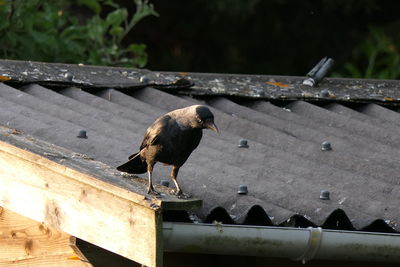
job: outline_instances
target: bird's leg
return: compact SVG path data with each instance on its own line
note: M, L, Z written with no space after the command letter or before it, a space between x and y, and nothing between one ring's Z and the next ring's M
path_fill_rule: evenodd
M180 187L178 182L177 181L177 175L180 167L178 166L173 166L170 174L172 179L174 183L176 188L175 195L184 197L185 198L189 198L190 196L182 191Z
M155 190L152 183L152 178L153 164L148 164L148 190L147 194L161 195L160 194L160 193Z
M173 166L171 170L170 176L173 181L175 185L176 189L174 193L177 195L182 194L182 191L177 181L177 176L179 169L179 167L175 166Z

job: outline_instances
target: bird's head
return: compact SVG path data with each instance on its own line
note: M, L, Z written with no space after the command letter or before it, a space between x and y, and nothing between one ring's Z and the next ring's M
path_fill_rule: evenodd
M208 107L201 105L197 105L196 107L195 105L196 128L206 129L206 128L216 132L219 132L217 127L214 122L214 116L213 114Z

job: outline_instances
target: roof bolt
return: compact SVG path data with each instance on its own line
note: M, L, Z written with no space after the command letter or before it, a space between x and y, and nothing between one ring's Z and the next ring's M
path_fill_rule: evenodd
M239 185L239 188L237 193L243 195L247 194L248 193L248 189L246 185Z
M71 73L67 72L64 74L64 76L68 81L72 81L73 79L73 75Z
M327 89L323 89L322 91L321 89L320 96L320 97L324 97L325 98L330 96L330 94L328 90Z
M325 141L322 143L321 150L324 151L328 151L332 150L331 143L327 141Z
M86 130L80 130L77 137L80 138L87 139L88 137L87 138L87 134Z
M161 180L160 183L162 186L169 187L170 184L168 180Z
M330 200L330 192L325 190L321 190L321 193L319 198L322 200Z
M142 83L147 83L145 84L149 83L149 78L144 75L140 77L139 81Z
M248 141L245 139L241 139L240 138L238 147L241 148L246 148L250 147L248 145Z

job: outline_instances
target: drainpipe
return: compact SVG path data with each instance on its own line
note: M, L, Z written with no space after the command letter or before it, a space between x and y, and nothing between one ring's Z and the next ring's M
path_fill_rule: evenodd
M400 263L400 234L393 234L347 231L327 230L320 228L303 228L269 227L234 225L216 224L200 224L163 222L164 251L175 252L232 255L287 258L304 262L314 259L359 261L391 262Z

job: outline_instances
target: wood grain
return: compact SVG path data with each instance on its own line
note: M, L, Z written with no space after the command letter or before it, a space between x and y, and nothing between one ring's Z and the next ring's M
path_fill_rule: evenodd
M60 173L73 179L90 185L99 189L121 197L144 206L151 208L156 205L166 210L191 210L201 208L203 202L198 199L181 199L169 194L167 190L160 186L156 188L164 194L161 199L147 195L147 181L136 177L132 178L122 176L120 172L115 169L103 163L89 158L77 153L74 153L65 149L25 135L14 129L11 129L0 125L0 149L5 152L23 157L27 161L46 168L54 172Z
M70 160L78 167L74 169L62 164L67 159L62 157L59 163L39 155L49 151L54 159L57 149L48 149L42 142L40 146L35 147L34 141L19 136L11 140L12 144L0 141L0 205L19 214L94 244L147 266L162 266L162 235L161 200L149 198L137 193L104 181L88 174L92 168L96 174L101 173L103 164L86 160L87 168L84 173L80 171L84 165L76 163L85 159L76 159ZM22 148L25 142L30 151L37 149L37 153L33 153Z
M92 266L80 252L75 243L75 238L54 228L46 226L45 224L37 222L0 207L0 266L73 266L88 267Z

